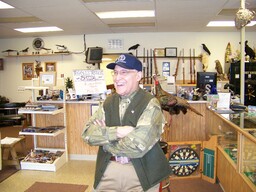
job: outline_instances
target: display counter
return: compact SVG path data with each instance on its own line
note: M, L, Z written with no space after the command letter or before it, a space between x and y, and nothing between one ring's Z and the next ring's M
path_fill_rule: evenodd
M210 137L214 135L218 135L218 139L217 170L217 177L225 191L239 192L242 191L251 192L256 191L256 137L252 134L256 129L256 117L251 117L245 112L230 114L218 114L210 110L207 110L206 117L207 137Z
M93 107L97 107L99 103L99 101L89 100L87 101L68 101L66 105L67 117L67 129L68 147L69 157L72 159L96 159L96 155L97 153L98 147L90 146L86 143L83 141L81 136L84 129L84 126L89 119L92 114Z

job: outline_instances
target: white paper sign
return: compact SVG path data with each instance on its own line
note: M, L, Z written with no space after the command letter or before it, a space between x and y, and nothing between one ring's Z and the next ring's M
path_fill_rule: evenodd
M100 94L106 92L106 84L103 70L74 70L73 72L73 76L76 94L77 95Z
M217 103L217 109L230 109L230 105L231 93L218 93L219 97L219 101Z

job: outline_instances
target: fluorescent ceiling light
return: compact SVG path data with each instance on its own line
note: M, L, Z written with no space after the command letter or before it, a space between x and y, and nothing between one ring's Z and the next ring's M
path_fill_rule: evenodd
M155 11L153 10L140 10L136 11L119 11L103 12L96 12L96 14L99 18L103 19L116 18L124 18L141 17L154 17L155 15Z
M57 27L52 26L50 27L42 27L26 28L17 28L13 30L19 31L24 33L39 32L46 32L59 31L63 31L63 30Z
M235 25L235 21L210 21L207 25L207 27L234 27ZM256 23L256 21L251 21L250 23L245 26L254 26Z
M250 23L245 26L252 26L256 25L256 21L251 21Z
M14 8L14 7L5 3L1 1L0 2L0 9L9 9Z
M106 62L107 61L112 61L114 59L108 58L102 58L102 61Z

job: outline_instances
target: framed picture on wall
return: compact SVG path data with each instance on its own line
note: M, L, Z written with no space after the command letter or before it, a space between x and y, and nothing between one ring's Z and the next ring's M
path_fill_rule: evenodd
M56 85L56 72L40 72L39 81L39 85L45 87L51 87Z
M34 63L22 63L22 76L23 80L31 80L34 76Z
M177 57L177 48L175 47L166 47L165 50L165 57Z
M158 57L164 57L165 56L165 52L164 48L155 48L154 51L155 56Z
M56 73L56 62L45 62L45 71L48 72L55 71Z

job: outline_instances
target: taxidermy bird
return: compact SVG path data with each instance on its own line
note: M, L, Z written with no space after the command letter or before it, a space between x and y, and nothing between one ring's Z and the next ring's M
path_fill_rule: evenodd
M141 44L137 44L132 46L128 49L128 51L132 50L136 50L140 45Z
M224 74L222 66L219 60L215 60L215 65L216 63L215 68L217 72L217 80L219 81L223 80L227 80L227 76Z
M231 46L230 42L229 42L226 47L225 56L225 63L230 63L231 61L230 56L231 58L232 53Z
M7 53L14 52L19 52L16 50L8 49L4 51L2 51L2 53L7 52Z
M202 44L203 50L209 54L210 56L211 54L211 53L205 44Z
M28 47L24 49L19 52L27 53L29 49L29 47Z
M153 76L155 83L155 87L156 91L155 95L158 100L160 103L162 109L168 112L169 112L170 115L178 115L181 110L183 114L186 114L188 109L189 110L190 110L198 115L203 116L203 115L194 108L190 106L188 102L186 100L173 95L163 90L156 75Z
M202 61L203 71L206 72L207 71L209 64L209 55L206 53L202 53L201 58L202 56L202 60L201 63Z
M222 75L223 73L223 69L221 64L219 60L215 60L215 65L216 63L215 67L216 71L217 71L218 75Z
M224 86L224 89L229 89L233 90L235 87L233 84L226 83Z
M245 51L246 55L249 55L250 59L254 59L255 57L255 53L252 48L248 46L248 42L246 39L245 44Z
M67 50L67 47L64 45L60 45L56 44L58 50Z

